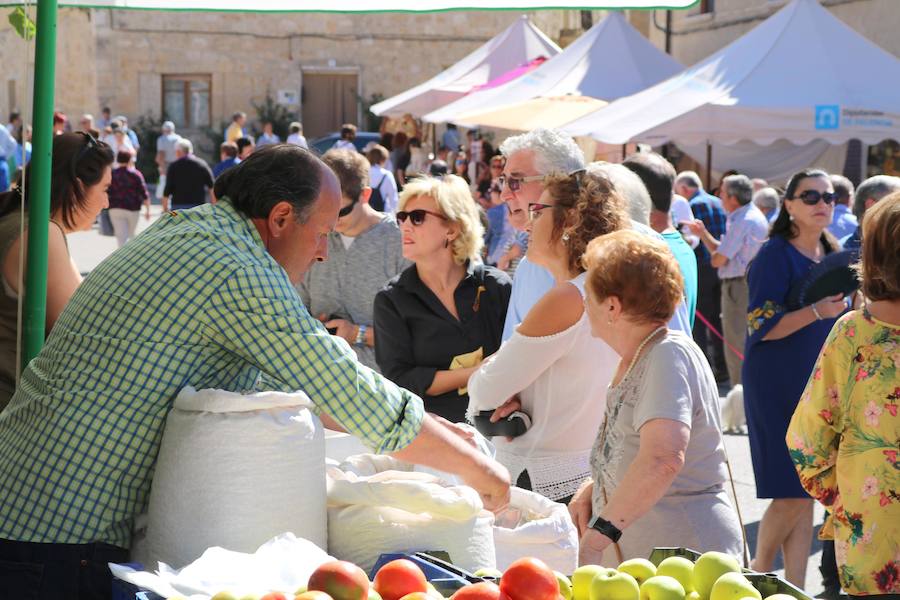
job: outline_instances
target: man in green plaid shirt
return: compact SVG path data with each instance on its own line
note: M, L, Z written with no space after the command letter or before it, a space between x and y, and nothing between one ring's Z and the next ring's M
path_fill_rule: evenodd
M74 294L39 355L25 369L13 400L0 416L0 590L19 599L41 588L40 598L108 598L109 573L104 562L126 560L134 517L145 510L166 416L178 391L187 386L237 391L257 389L262 379L283 389L304 391L315 403L324 423L345 429L377 451L458 474L481 493L488 508L503 505L508 497L508 474L495 462L479 454L447 426L424 414L422 400L360 364L345 341L329 335L322 324L309 314L294 290L313 261L327 259L327 238L337 219L341 192L335 175L311 153L294 146L274 146L259 151L216 181L217 204L170 213L97 267Z

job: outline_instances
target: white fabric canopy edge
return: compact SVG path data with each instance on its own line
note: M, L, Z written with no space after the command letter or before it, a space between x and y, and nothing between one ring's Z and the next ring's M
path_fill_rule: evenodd
M130 0L60 0L59 5L73 7L166 10L207 11L290 12L426 12L456 10L515 10L633 8L642 9L672 9L687 8L698 0L481 0L419 0L415 2L408 0L376 0L366 3L354 0ZM22 6L24 2L0 2L0 6Z

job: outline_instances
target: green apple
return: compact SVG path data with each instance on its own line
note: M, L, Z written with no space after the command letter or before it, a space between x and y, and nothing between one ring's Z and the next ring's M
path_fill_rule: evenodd
M640 558L634 558L622 562L617 568L618 571L627 573L636 579L639 585L644 583L648 579L656 575L656 567L653 563L646 559Z
M495 568L481 568L476 571L472 574L476 577L500 579L502 577L503 573L499 570Z
M369 586L368 596L368 600L382 600L382 598L380 594L375 590L373 586Z
M764 599L766 600L798 600L790 594L778 593L769 596Z
M673 556L663 560L657 567L656 572L657 575L663 575L672 577L679 581L688 594L694 591L693 580L693 575L694 563L685 557Z
M559 571L554 571L559 585L559 592L564 600L572 600L573 592L572 583L568 577Z
M294 596L302 594L308 591L308 586L304 585L299 587L298 587L296 591L294 592Z
M591 583L595 575L602 572L603 574L610 569L596 565L584 565L579 567L574 571L572 576L573 596L574 600L589 600L590 595Z
M754 588L752 584L742 573L728 572L719 577L713 586L709 596L710 600L740 600L743 598L754 598L757 600L763 600L760 592Z
M695 563L693 571L693 586L700 596L700 600L708 600L714 583L725 573L741 573L741 567L735 558L722 552L710 551L700 556Z
M232 593L228 591L221 591L211 597L211 600L238 600L237 596Z
M700 597L699 593L695 590L687 593L686 600L701 600Z
M631 575L611 569L608 569L595 575L591 582L589 600L640 600L640 588L636 580Z
M640 600L685 600L686 594L684 588L675 578L664 575L658 575L648 578L640 587Z

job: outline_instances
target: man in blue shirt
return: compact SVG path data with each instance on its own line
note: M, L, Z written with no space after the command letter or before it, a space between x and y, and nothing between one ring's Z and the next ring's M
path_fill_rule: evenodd
M840 240L850 235L855 231L859 224L856 217L851 211L850 206L852 202L854 194L854 187L851 181L842 175L831 175L830 178L836 197L833 213L832 222L827 229L836 237Z
M214 178L217 178L226 170L240 163L241 161L238 157L238 149L236 143L225 141L220 146L220 162L215 165L212 170Z
M876 175L862 182L856 190L853 206L853 211L859 222L862 223L864 212L884 197L892 193L900 191L900 178L886 175ZM858 250L861 246L861 225L858 225L854 231L840 240L844 250Z
M727 378L727 372L722 341L716 334L709 335L703 319L708 321L717 332L721 332L721 284L716 270L711 264L710 252L701 243L695 250L698 266L698 291L697 310L703 318L696 321L693 330L693 336L696 342L705 353L712 367L717 380L721 381ZM726 215L720 200L706 192L697 173L692 171L685 171L677 175L675 182L675 192L688 199L695 218L702 221L706 230L715 240L719 240L726 231Z
M769 226L765 216L752 202L753 192L752 184L748 176L737 174L723 179L720 191L723 206L728 213L726 233L717 241L705 229L704 221L696 220L689 226L711 254L711 265L718 270L718 275L721 281L721 298L723 333L727 345L725 358L731 385L738 385L741 381L742 360L736 353L743 353L746 338L749 291L746 276L748 266L767 239Z

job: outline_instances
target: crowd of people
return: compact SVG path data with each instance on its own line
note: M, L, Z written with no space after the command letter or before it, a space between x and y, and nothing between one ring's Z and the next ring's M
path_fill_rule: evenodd
M462 144L455 126L448 129L434 158L401 132L359 149L352 124L320 159L297 143L281 143L268 126L256 141L245 133L246 114L236 112L221 147L222 162L212 170L166 122L157 148L165 216L99 266L83 284L68 255L64 234L90 226L107 199L121 198L121 211L139 211L149 200L128 148L127 125L118 125L110 138L67 132L55 137L53 187L47 344L16 381L16 300L20 288L18 220L29 199L16 188L0 197L0 247L5 287L0 316L0 443L0 559L21 562L83 561L101 542L115 560L127 557L132 520L144 508L167 409L184 385L239 390L271 385L308 392L329 427L350 431L377 451L463 475L491 508L504 504L510 483L567 504L581 537L581 561L614 565L667 545L742 554L745 541L730 495L719 403L720 384L742 387L758 497L773 499L761 523L752 568L768 572L781 550L788 580L802 587L813 531L813 497L827 506L839 585L853 595L897 594L900 527L897 386L900 357L900 178L876 176L854 187L844 178L811 168L792 175L783 192L740 173L728 173L709 194L696 172L678 172L660 153L638 152L620 163L588 162L572 138L541 128L506 139L496 150L475 131ZM823 259L846 248L858 253L861 293L794 305L790 291ZM496 461L474 452L463 424L483 412L497 422L524 413L531 424L522 436L495 439ZM136 215L116 214L131 231Z

